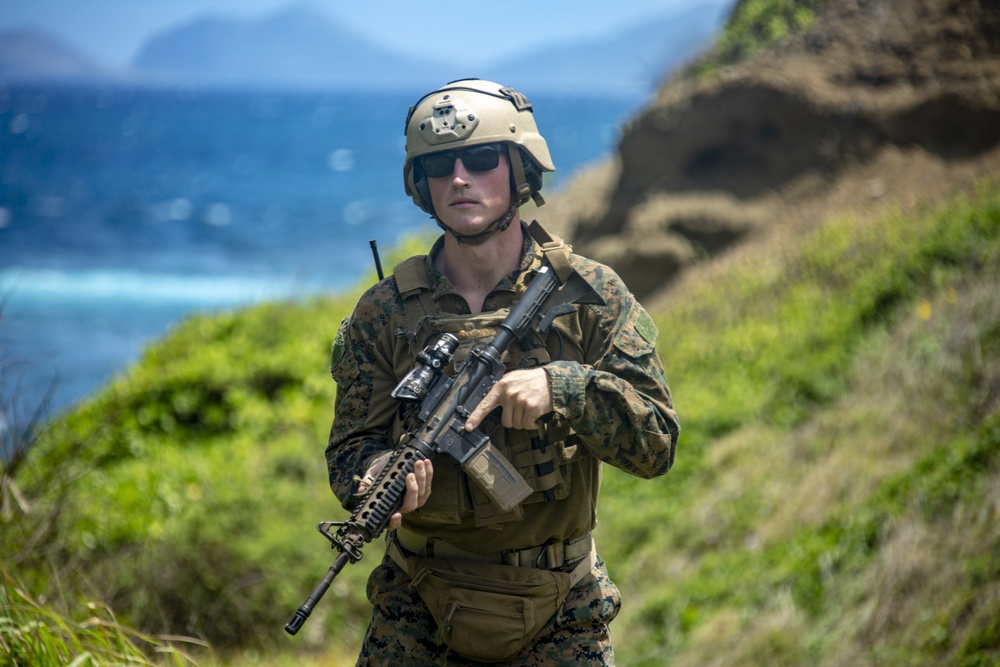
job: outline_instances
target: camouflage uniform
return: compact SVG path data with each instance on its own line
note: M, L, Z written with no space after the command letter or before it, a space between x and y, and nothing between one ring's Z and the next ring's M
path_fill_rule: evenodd
M521 351L521 357L541 354L551 384L554 413L549 426L554 443L541 442L543 451L553 451L554 465L535 466L538 443L534 432L506 430L491 416L481 426L537 491L514 512L490 517L460 470L436 459L432 491L426 506L404 516L404 527L422 536L435 537L474 553L526 548L587 535L595 525L601 461L645 479L666 473L672 465L679 429L667 382L655 348L656 327L612 269L577 255L570 255L570 264L603 296L606 306L579 305L574 313L559 318L540 350ZM326 453L331 487L348 510L357 502L358 479L400 434L399 406L388 394L412 367L414 354L426 343L421 332L408 330L406 309L395 275L369 288L338 332L331 368L338 385L335 416ZM618 612L621 598L599 559L589 575L577 584L561 608L530 645L507 664L614 664L607 625ZM408 587L408 575L387 557L370 577L368 593L375 609L358 665L426 664L444 660L449 651L434 641L434 623L416 593ZM509 307L542 261L537 243L526 232L521 267L499 283L484 302L484 313ZM432 299L442 313L469 314L468 306L432 262L444 241L440 238L424 262ZM452 653L446 664L471 664Z

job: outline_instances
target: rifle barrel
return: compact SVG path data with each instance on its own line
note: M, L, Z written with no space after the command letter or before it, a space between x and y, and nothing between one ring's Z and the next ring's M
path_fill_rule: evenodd
M313 609L326 592L334 579L350 560L349 556L346 552L340 554L335 560L324 576L315 587L301 607L296 612L286 625L285 630L291 635L295 635L309 617Z

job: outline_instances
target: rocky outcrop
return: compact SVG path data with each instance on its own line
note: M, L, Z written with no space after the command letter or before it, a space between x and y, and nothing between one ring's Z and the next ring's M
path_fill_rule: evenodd
M591 206L555 204L559 231L572 240L577 250L612 265L639 296L648 296L671 283L686 267L782 225L803 225L855 204L880 199L905 203L951 189L949 173L961 180L996 171L1000 157L1000 0L830 0L809 30L791 38L764 55L699 81L687 70L665 83L654 102L625 129L615 167L605 169L603 185L588 184ZM579 199L585 192L573 185L565 195Z

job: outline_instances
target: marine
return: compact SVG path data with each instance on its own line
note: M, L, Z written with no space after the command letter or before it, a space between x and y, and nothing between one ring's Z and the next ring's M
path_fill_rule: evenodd
M352 509L409 425L406 411L391 394L428 343L449 332L460 340L450 373L459 368L471 349L494 336L500 322L544 264L561 265L582 275L602 298L603 305L578 304L545 334L514 344L503 361L508 370L469 418L466 429L482 429L531 487L531 494L512 510L500 511L479 483L442 458L421 462L407 480L407 497L388 530L386 556L370 576L367 592L374 609L357 665L452 664L567 665L615 663L608 626L620 610L621 598L593 544L603 463L641 478L658 477L672 468L679 432L677 414L656 346L659 333L651 318L612 269L576 253L537 222L522 222L519 209L531 199L541 205L542 173L555 169L527 97L495 82L467 79L450 83L420 98L407 115L404 187L417 206L432 215L444 232L427 254L408 259L364 294L336 334L330 369L337 386L335 413L326 454L331 488L345 508Z

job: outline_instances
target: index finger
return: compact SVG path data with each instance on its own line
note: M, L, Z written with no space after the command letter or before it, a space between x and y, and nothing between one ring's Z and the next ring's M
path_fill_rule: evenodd
M500 401L497 385L494 385L481 402L470 414L465 426L467 432L473 431L489 413L498 406Z

